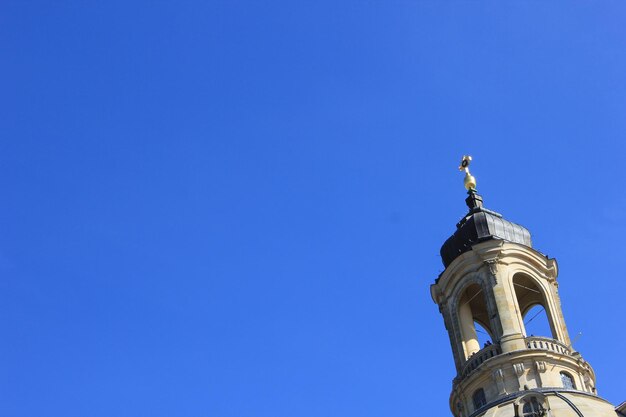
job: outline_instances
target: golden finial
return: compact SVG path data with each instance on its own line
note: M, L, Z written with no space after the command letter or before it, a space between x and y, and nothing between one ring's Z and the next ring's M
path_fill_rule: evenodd
M466 172L465 173L464 183L465 187L468 191L476 189L476 179L470 174L469 167L472 157L468 155L463 155L461 163L458 170Z

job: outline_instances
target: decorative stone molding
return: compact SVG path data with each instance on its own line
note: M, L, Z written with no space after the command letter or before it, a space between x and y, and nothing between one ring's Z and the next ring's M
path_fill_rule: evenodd
M445 304L446 299L445 299L440 287L436 284L432 284L430 287L431 294L431 298L432 298L434 302L440 305Z
M547 268L546 273L548 281L558 286L556 282L557 275L558 273L558 269L556 261L554 258L548 258L546 262L546 266Z
M543 373L546 372L547 368L546 363L545 361L536 361L535 364L536 368L539 373Z
M523 363L517 363L513 364L514 369L517 376L520 377L524 374L525 368Z
M500 261L500 257L502 249L504 242L500 241L495 247L491 247L476 251L483 264L483 265L487 266L490 274L490 278L492 281L492 285L497 284L497 275L499 267Z
M502 370L503 369L497 368L499 369L495 369L492 373L492 377L494 381L496 384L498 391L498 395L505 395L509 393L507 393L504 381L504 374Z
M585 389L589 392L593 394L597 394L596 393L595 383L590 373L589 372L584 375L583 380L585 385Z
M537 382L538 386L543 387L544 385L544 378L541 374L546 372L547 368L546 362L544 361L535 361L535 367L537 371Z
M497 279L495 279L496 275L498 271L498 262L497 258L495 259L484 260L483 263L488 267L489 271L496 281L497 283Z

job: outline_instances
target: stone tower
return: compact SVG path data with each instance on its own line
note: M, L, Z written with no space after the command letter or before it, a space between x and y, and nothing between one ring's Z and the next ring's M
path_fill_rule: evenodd
M466 172L465 183L468 193L466 201L469 211L458 223L456 231L441 247L441 256L446 269L431 286L431 294L443 317L449 336L457 372L450 397L450 408L455 417L489 417L493 416L514 417L613 417L617 415L613 406L597 395L594 371L581 355L573 349L562 312L557 283L558 267L555 259L551 259L532 248L530 233L526 228L506 220L499 214L483 207L483 200L476 190L476 182L469 172L470 157L464 157L461 169ZM545 310L551 334L536 336L527 334L523 320L529 310L536 305L542 306ZM488 333L491 340L482 345L478 342L476 322Z

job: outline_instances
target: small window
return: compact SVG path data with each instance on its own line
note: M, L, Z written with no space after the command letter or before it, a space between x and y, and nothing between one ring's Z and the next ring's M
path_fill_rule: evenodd
M533 397L528 401L524 404L522 412L522 417L541 417L545 416L545 411L544 409L535 397Z
M486 399L484 391L482 388L481 388L474 392L472 399L473 398L474 409L477 410L485 405L486 405Z
M576 389L572 376L567 373L561 371L560 375L563 387L565 388L572 389Z

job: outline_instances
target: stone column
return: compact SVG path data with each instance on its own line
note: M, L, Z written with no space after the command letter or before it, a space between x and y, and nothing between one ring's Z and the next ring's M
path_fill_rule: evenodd
M516 306L514 295L510 290L508 271L506 267L499 266L497 276L497 281L493 289L495 299L502 328L502 336L500 340L500 345L503 353L526 348L523 333L520 323L519 313Z
M473 354L480 350L480 345L478 341L474 325L473 316L469 303L466 301L462 301L459 310L459 315L461 330L466 357L469 358Z

